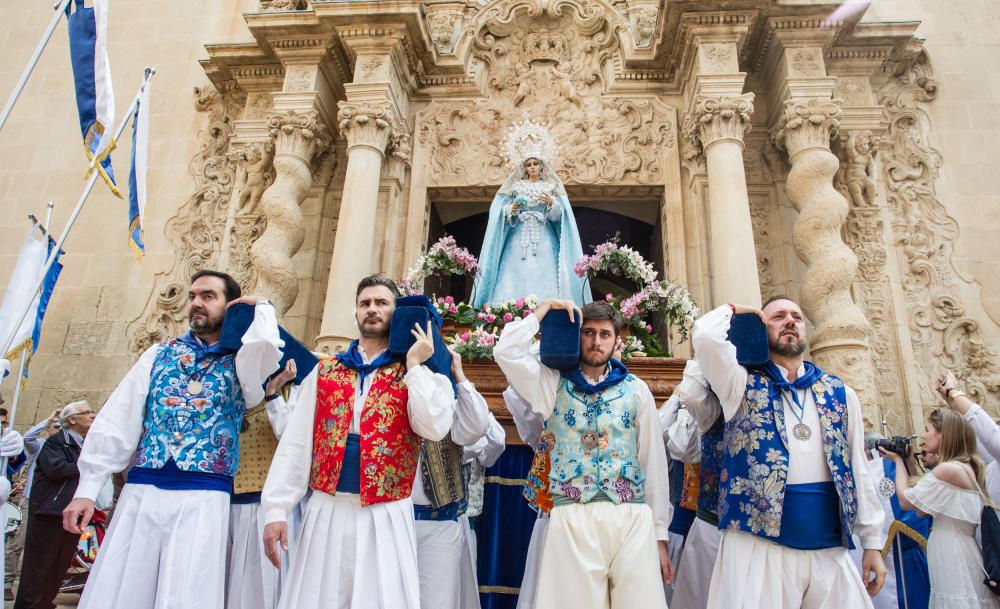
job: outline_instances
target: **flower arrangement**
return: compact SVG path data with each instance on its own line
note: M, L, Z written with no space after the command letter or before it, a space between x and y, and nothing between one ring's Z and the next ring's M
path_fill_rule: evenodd
M450 341L456 353L467 360L492 358L494 347L499 337L499 329L489 329L484 326L478 326L470 330L465 331L455 335Z
M632 357L646 354L644 345L641 339L633 334L623 339L620 338L621 343L620 347L623 361L626 361Z
M689 338L690 330L699 311L690 294L684 289L677 285L667 281L655 281L629 297L620 302L620 311L626 320L645 317L657 313L669 320L672 326L676 326L680 340L685 341Z
M657 280L657 272L649 262L635 250L627 246L619 245L617 235L610 240L595 247L594 254L583 256L576 264L574 268L577 275L581 277L592 277L599 272L604 272L626 277L642 287Z
M407 271L406 275L399 283L399 288L404 295L422 294L423 280L432 275L475 275L478 270L478 259L465 248L458 246L453 236L445 235L430 247L427 252L420 257L415 265Z

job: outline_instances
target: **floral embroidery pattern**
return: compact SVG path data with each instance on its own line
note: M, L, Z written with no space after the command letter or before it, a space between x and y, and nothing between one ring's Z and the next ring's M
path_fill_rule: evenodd
M405 371L402 365L395 363L378 369L364 403L360 421L361 469L360 476L362 505L400 500L410 496L417 467L420 440L409 425L407 410L408 393L403 378ZM317 392L317 408L314 423L314 446L310 485L315 489L334 495L342 470L344 451L354 407L354 389L357 378L356 372L339 364L335 358L324 358L320 364Z
M773 538L780 535L782 510L788 473L788 452L784 435L783 406L780 401L773 405L769 396L767 377L751 373L748 379L743 403L734 417L725 424L723 465L719 477L720 486L718 506L720 518L720 527L745 530L755 534ZM845 547L849 541L857 508L855 484L851 470L847 438L848 426L844 384L840 379L824 374L811 388L819 415L824 454L841 501L841 529ZM703 472L706 458L703 454Z
M160 469L172 458L180 470L235 476L239 459L239 430L246 407L235 369L235 355L210 353L199 360L193 348L179 338L162 343L153 364L143 422L143 430L135 463L137 467ZM197 395L190 395L188 382L193 368L199 370L202 389Z

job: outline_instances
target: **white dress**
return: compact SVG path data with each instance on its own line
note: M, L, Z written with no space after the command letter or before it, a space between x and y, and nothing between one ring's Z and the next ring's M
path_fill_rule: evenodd
M931 583L930 609L1000 609L1000 598L989 590L983 582L985 575L982 565L981 552L975 537L983 504L979 491L960 488L940 480L931 473L923 477L915 486L904 491L906 498L921 511L933 516L934 520L927 547L927 557Z

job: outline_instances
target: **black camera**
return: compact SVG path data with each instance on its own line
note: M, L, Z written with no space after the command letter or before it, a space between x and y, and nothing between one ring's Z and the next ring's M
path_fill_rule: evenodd
M866 438L866 453L877 448L882 448L889 452L897 454L905 458L909 453L909 448L911 444L918 436L894 436L888 439L884 438Z

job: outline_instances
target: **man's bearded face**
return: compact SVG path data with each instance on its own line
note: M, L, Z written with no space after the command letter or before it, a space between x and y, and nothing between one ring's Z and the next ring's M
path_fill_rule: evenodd
M203 276L194 281L189 289L189 302L188 309L189 325L196 334L212 334L221 328L226 311L225 284L221 278L210 276Z
M765 307L763 311L766 324L770 351L785 357L795 357L801 355L806 350L805 323L800 307L795 303L789 300L776 300Z
M395 298L391 291L385 286L377 285L364 288L357 298L355 314L356 320L362 338L383 338L388 336L392 317L395 307Z

